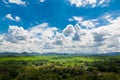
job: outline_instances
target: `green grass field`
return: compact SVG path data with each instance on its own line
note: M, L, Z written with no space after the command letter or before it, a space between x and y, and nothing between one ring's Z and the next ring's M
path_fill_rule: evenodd
M50 56L46 56L40 55L42 56L19 56L15 57L13 56L0 57L0 80L120 80L120 56L66 56L54 55Z
M62 66L68 66L81 65L85 62L91 62L89 63L96 61L102 61L102 59L98 57L91 57L77 56L23 56L13 57L9 56L11 57L2 57L0 58L0 62L4 62L11 61L11 62L18 61L19 62L20 61L24 61L30 63L28 64L35 62L33 63L37 63L38 61L38 65L40 63L42 63L46 65L50 65L54 63L59 64L63 65L62 64L64 65Z

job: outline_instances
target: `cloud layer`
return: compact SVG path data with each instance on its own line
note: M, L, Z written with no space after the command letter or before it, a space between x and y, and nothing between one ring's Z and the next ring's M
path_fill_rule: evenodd
M107 6L110 1L111 0L69 0L71 4L71 5L75 5L77 7L81 7L92 6L90 7L102 6L102 7Z
M107 52L115 52L120 51L120 17L115 18L117 19L113 19L108 22L111 23L105 26L96 27L89 29L87 29L81 28L80 24L77 24L74 26L70 24L66 26L67 27L62 30L57 29L59 28L54 27L50 27L48 23L43 23L37 26L32 27L26 30L22 27L14 26L9 26L9 28L8 33L1 34L0 37L0 52L33 52L44 53L51 52L66 53L70 52L71 53L88 53L96 52L94 53Z

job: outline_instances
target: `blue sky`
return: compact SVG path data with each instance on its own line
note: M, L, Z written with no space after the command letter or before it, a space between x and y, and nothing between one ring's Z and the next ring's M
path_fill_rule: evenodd
M119 31L117 34L113 33L108 39L109 33L105 33L104 29L109 26L111 27L113 25L118 21L119 23L120 9L120 0L1 0L0 3L0 24L1 44L2 50L0 50L1 52L8 51L14 51L15 46L11 48L7 50L7 49L3 48L3 43L6 42L6 47L12 46L16 44L20 44L18 47L20 48L25 45L26 49L20 49L15 51L18 52L24 51L29 52L56 52L62 50L65 52L69 51L69 49L71 49L70 53L71 52L80 52L84 49L89 52L96 52L89 48L91 45L94 49L94 47L98 46L96 50L98 52L105 52L106 47L107 49L107 52L111 51L115 52L116 51L120 51L120 46L115 47L117 43L108 41L112 43L106 43L106 41L111 39L111 38L115 36L115 40L117 40L119 45L119 41L120 37ZM36 39L34 40L39 39L41 40L37 42L27 46L27 42L23 44L20 43L26 41L26 40L22 39L27 35L28 38L28 34L30 38L30 41L32 36ZM34 49L33 50L31 46L34 44L37 44L42 40L45 41L43 40L47 41L42 43L45 43L41 45L42 48L41 51ZM88 35L94 38L87 42L91 41L91 43L89 46L85 46L86 43L87 37ZM76 25L80 27L78 28L82 28L80 32L76 30L75 29ZM50 32L51 36L47 36L50 35L45 33L47 33L46 31ZM100 29L100 32L98 31L102 26L103 30L102 32ZM119 27L113 29L118 30L119 30ZM19 33L19 31L23 32L19 34L16 33ZM82 35L82 30L85 35ZM74 45L78 43L81 43L78 45ZM67 40L68 38L68 42L64 42ZM55 45L52 48L51 45ZM39 50L40 46L37 46ZM112 46L112 48L108 48L110 46ZM18 39L13 39L16 38L16 35ZM108 32L111 31L112 30L108 30ZM72 47L68 48L70 45ZM45 37L40 37L40 36L44 36ZM101 41L102 42L97 42L97 41ZM63 43L68 43L68 45L66 44ZM14 31L18 30L18 32ZM38 29L38 33L34 33L37 32ZM49 44L48 46L45 44ZM83 38L80 37L83 36ZM64 36L65 40L63 38ZM25 36L24 34L25 31ZM106 34L101 34L104 33ZM94 41L97 40L96 42ZM104 45L106 44L107 46Z
M85 18L86 19L92 19L97 18L107 13L112 13L116 14L117 12L119 15L120 9L120 4L119 6L120 1L118 0L111 0L108 4L108 6L104 7L98 6L93 8L89 7L76 7L74 4L72 7L69 1L70 0L46 0L45 2L41 2L38 0L24 0L22 1L26 1L26 6L22 5L18 5L14 3L11 3L5 4L4 1L8 2L8 0L1 0L0 3L0 19L0 31L7 31L9 25L17 25L25 27L23 28L28 28L39 24L43 22L47 22L52 26L56 26L61 29L65 28L67 24L75 24L75 22L70 22L67 20L73 16L80 16ZM11 21L7 19L2 20L4 19L7 14L12 14L13 18L14 16L18 16L22 19L21 20L20 22ZM4 27L4 28L2 27L3 25Z

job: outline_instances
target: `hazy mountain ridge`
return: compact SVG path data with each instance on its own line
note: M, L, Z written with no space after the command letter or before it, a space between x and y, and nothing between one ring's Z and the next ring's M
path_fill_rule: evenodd
M120 56L120 52L104 53L98 53L100 54L94 53L30 53L24 52L20 53L10 52L2 52L1 54L0 52L0 56L37 56L44 55L48 56L57 55L66 56L64 55L74 56L72 55L79 56Z

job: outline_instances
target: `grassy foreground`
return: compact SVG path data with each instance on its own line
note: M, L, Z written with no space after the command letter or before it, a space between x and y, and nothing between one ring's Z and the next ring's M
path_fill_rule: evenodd
M50 56L24 56L14 57L10 56L6 57L0 57L0 80L120 80L120 57L118 56L81 56L61 56L54 55Z

